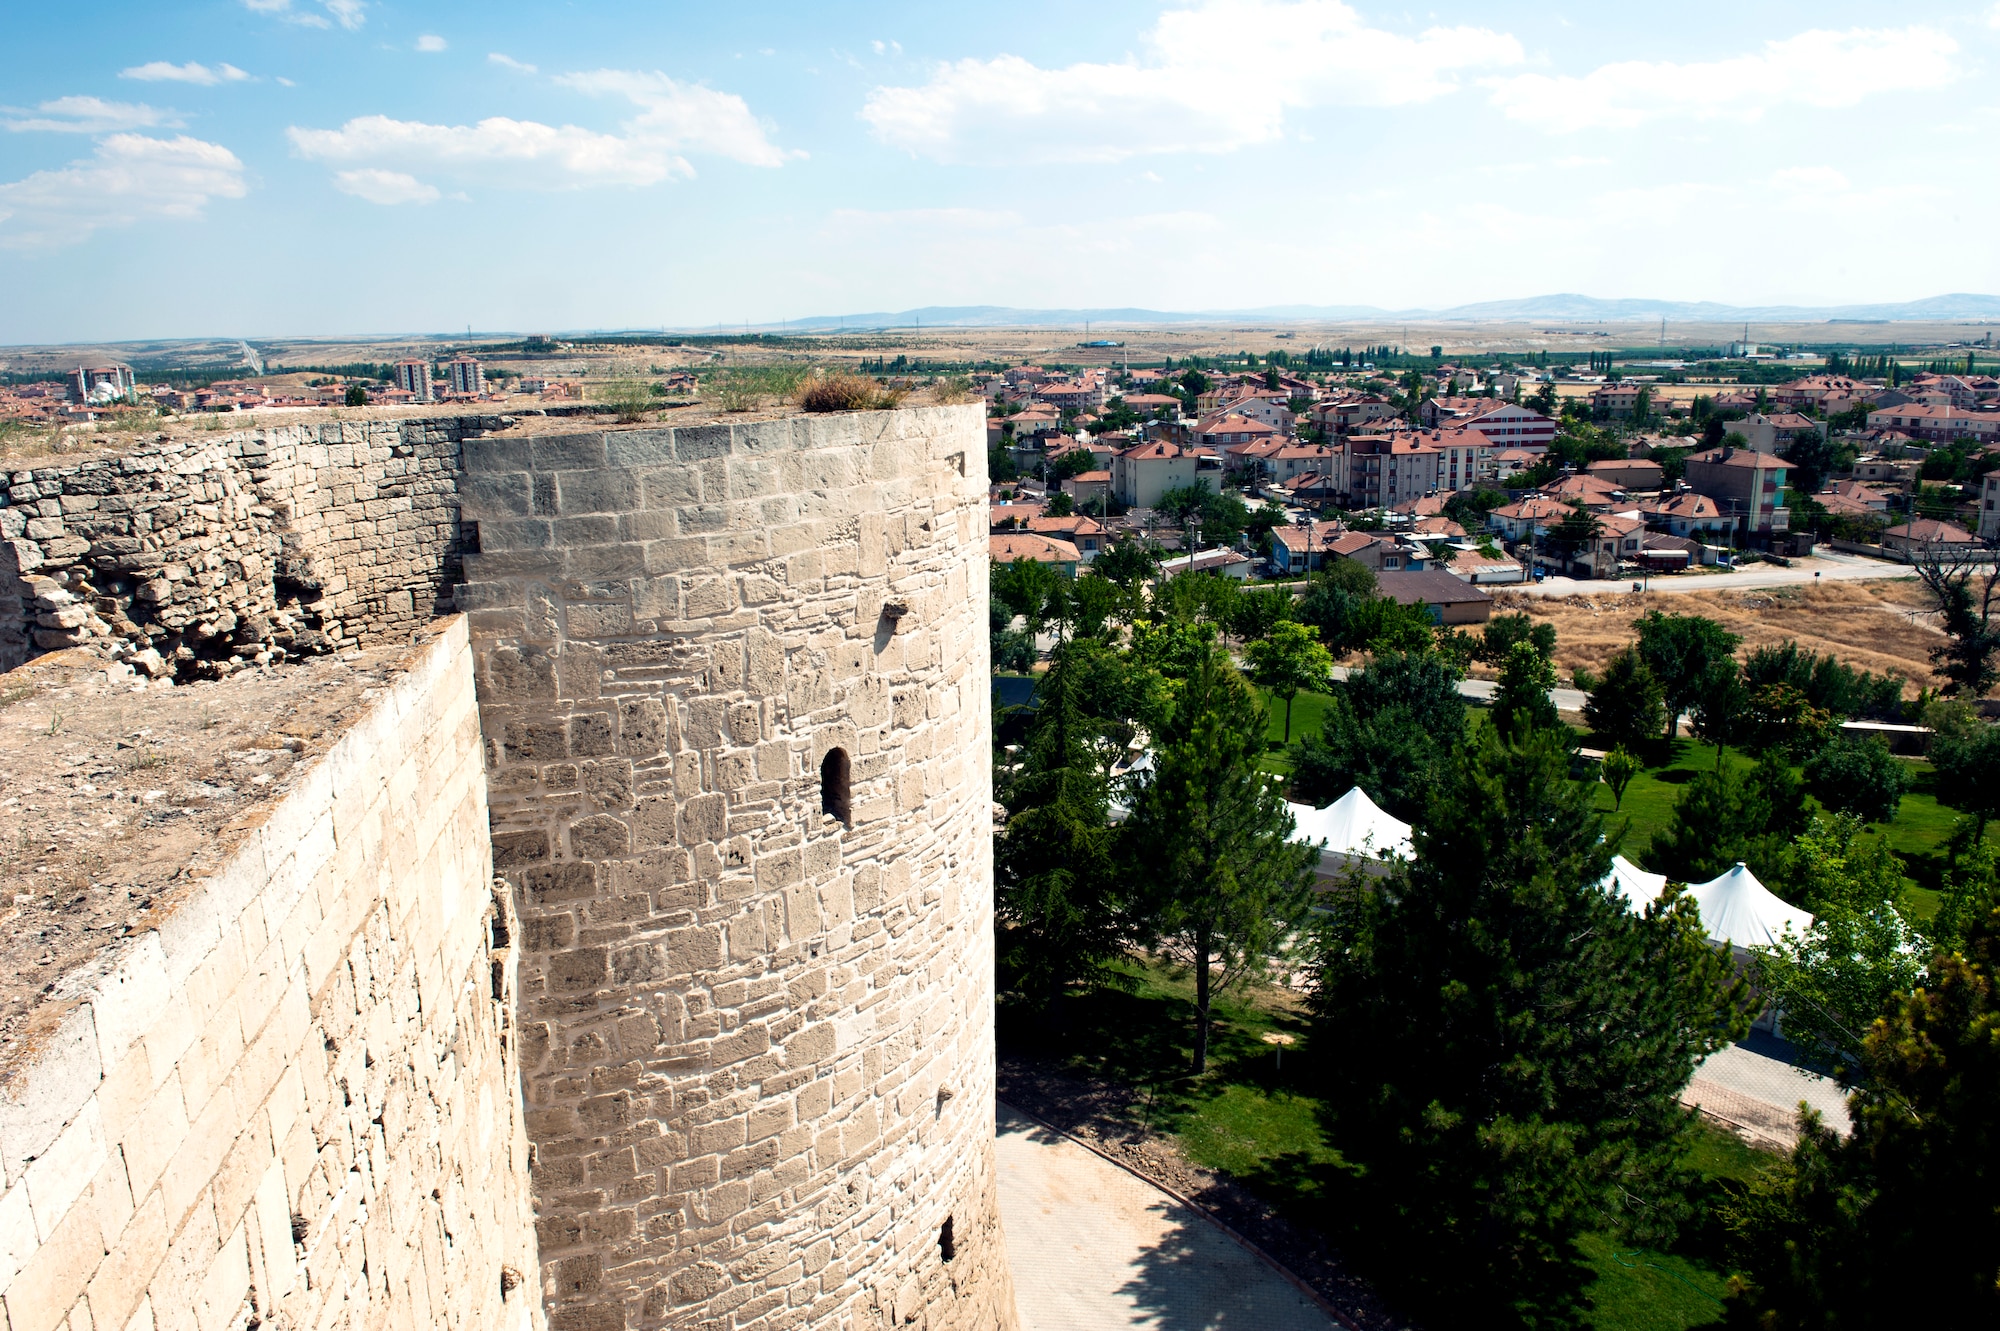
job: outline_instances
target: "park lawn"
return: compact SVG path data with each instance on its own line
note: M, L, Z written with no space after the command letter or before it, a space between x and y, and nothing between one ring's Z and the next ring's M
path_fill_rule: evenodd
M1962 816L1936 799L1934 773L1927 762L1904 760L1915 776L1915 787L1903 796L1895 819L1887 825L1871 825L1863 834L1863 841L1883 840L1903 859L1912 912L1920 924L1934 917L1939 903L1937 887L1944 860L1942 849ZM1614 833L1622 824L1621 854L1641 864L1652 836L1668 827L1682 790L1697 772L1715 770L1715 747L1684 738L1676 741L1674 757L1661 767L1646 769L1632 779L1616 812L1610 787L1598 785L1597 806L1605 812ZM1754 766L1754 759L1732 748L1724 755L1723 764L1741 774ZM2000 846L2000 821L1987 829L1988 843ZM1585 745L1594 745L1594 737L1585 736Z
M1193 1035L1192 980L1162 962L1130 962L1120 968L1129 987L1077 998L1053 1050L1047 1032L1033 1031L1003 1009L999 1033L1003 1046L1033 1047L1039 1057L1053 1056L1073 1074L1123 1084L1138 1092L1133 1117L1174 1137L1191 1162L1239 1180L1272 1202L1294 1223L1317 1230L1343 1211L1342 1186L1352 1175L1306 1073L1313 1068L1308 1017L1297 997L1273 986L1239 989L1217 997L1212 1012L1209 1073L1198 1079L1187 1075ZM1660 1253L1592 1234L1580 1242L1578 1251L1594 1272L1589 1320L1599 1331L1687 1331L1716 1319L1727 1274L1692 1241L1684 1252ZM1723 1180L1746 1180L1775 1159L1706 1124L1687 1162L1701 1177L1705 1203L1712 1208ZM1281 1070L1267 1032L1292 1035ZM1712 1212L1703 1223L1711 1234L1716 1226Z

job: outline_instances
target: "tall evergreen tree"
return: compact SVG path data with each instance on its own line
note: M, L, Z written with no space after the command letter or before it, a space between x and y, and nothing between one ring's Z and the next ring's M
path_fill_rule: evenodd
M1264 750L1265 715L1253 691L1222 654L1213 652L1184 680L1170 718L1155 737L1153 776L1135 793L1132 811L1121 830L1130 883L1143 885L1146 930L1151 940L1191 968L1195 982L1196 1023L1192 1071L1199 1076L1206 1068L1212 1000L1218 989L1263 973L1309 909L1317 850L1287 840L1295 827L1276 781L1256 766Z
M1521 726L1536 728L1554 727L1558 721L1558 714L1551 695L1556 683L1555 667L1528 641L1519 641L1510 648L1495 690L1491 711L1491 723L1501 734L1509 734Z
M1664 723L1663 691L1658 681L1637 651L1628 647L1613 657L1585 702L1584 717L1592 732L1612 745L1632 751L1649 745L1658 739Z
M1527 729L1504 741L1490 728L1461 756L1415 837L1415 862L1372 893L1354 895L1329 938L1315 1010L1340 1066L1327 1069L1345 1155L1360 1166L1371 1217L1385 1222L1368 1237L1442 1325L1562 1325L1573 1317L1589 1274L1575 1259L1573 1243L1582 1233L1610 1228L1656 1243L1670 1235L1684 1190L1679 1168L1692 1126L1676 1100L1697 1061L1736 1033L1727 962L1706 945L1691 901L1674 895L1641 917L1601 887L1612 857L1590 787L1570 779L1568 746L1558 731Z
M1097 980L1106 964L1125 951L1127 918L1113 855L1113 834L1108 822L1110 791L1096 722L1083 711L1090 662L1073 660L1073 654L1091 655L1088 643L1059 646L1037 690L1039 705L1020 771L1002 789L1008 824L995 844L995 905L1000 963L1035 1007L1057 1009L1073 983Z

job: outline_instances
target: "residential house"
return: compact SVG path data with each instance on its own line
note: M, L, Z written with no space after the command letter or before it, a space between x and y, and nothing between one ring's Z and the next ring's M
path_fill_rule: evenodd
M1143 417L1158 417L1164 412L1170 418L1177 417L1183 404L1180 398L1171 395L1141 392L1125 394L1122 400L1125 406Z
M1080 553L1071 542L1031 533L1010 533L989 535L989 559L993 565L1006 565L1025 559L1049 565L1064 577L1073 578L1081 559Z
M1728 446L1690 455L1686 462L1686 482L1691 489L1714 500L1718 508L1737 523L1738 533L1767 535L1789 530L1789 510L1779 503L1786 476L1793 464L1770 455Z
M1819 409L1830 399L1842 401L1860 399L1870 393L1870 386L1850 377L1837 375L1812 375L1773 388L1769 394L1770 401L1777 406L1796 407L1805 406Z
M1424 437L1422 442L1438 450L1438 470L1437 487L1442 490L1455 491L1471 489L1479 480L1492 478L1494 471L1493 461L1496 450L1494 443L1482 430L1467 428L1436 429Z
M1279 488L1288 502L1308 507L1318 507L1337 500L1344 496L1345 491L1337 485L1330 473L1309 472L1298 476Z
M1566 504L1581 503L1588 509L1607 509L1623 501L1624 491L1599 475L1586 472L1566 475L1541 487L1538 493Z
M1434 623L1450 625L1483 623L1490 617L1493 601L1488 593L1442 569L1426 569L1418 571L1385 571L1377 574L1378 591L1404 605L1422 605L1427 608Z
M1646 386L1628 382L1604 384L1593 390L1589 396L1593 411L1598 414L1616 418L1629 417L1636 413L1639 396Z
M1517 560L1506 556L1488 556L1475 549L1457 549L1448 564L1441 566L1453 576L1476 585L1506 585L1526 582L1529 576L1527 568Z
M1885 487L1900 492L1910 491L1916 484L1921 470L1921 461L1915 458L1901 457L1892 458L1870 453L1857 458L1852 469L1854 479L1868 484Z
M1026 525L1028 531L1040 535L1066 541L1076 549L1080 562L1090 564L1107 545L1107 530L1096 520L1086 515L1072 514L1061 517L1043 515L1029 519Z
M1315 405L1310 414L1314 422L1329 434L1347 434L1374 422L1395 420L1401 413L1384 398L1374 395L1364 395Z
M1827 493L1840 496L1869 510L1885 513L1891 506L1892 496L1887 492L1855 480L1839 480L1831 483L1827 488ZM1824 501L1825 496L1816 496Z
M1726 540L1735 527L1734 520L1725 514L1712 498L1691 491L1676 495L1657 504L1642 506L1641 513L1651 528L1676 537L1710 541Z
M1346 441L1343 452L1346 486L1350 505L1359 508L1388 508L1433 491L1438 485L1439 449L1405 435L1351 435Z
M1338 522L1323 522L1315 520L1306 525L1275 528L1272 532L1272 553L1270 561L1274 571L1280 574L1302 574L1322 568L1329 557L1329 548L1349 535L1368 535L1364 533L1348 533Z
M1109 501L1112 496L1112 473L1108 470L1092 470L1068 478L1061 483L1061 490L1072 496L1078 507L1099 500Z
M1508 541L1532 540L1536 533L1545 532L1573 512L1568 504L1558 499L1537 494L1495 509L1488 516L1489 528Z
M1210 416L1198 423L1195 429L1195 439L1200 444L1221 450L1269 439L1282 437L1284 432L1277 427L1252 417L1232 412Z
M1585 472L1588 476L1604 481L1616 489L1630 493L1656 492L1664 486L1664 472L1661 464L1647 459L1604 459L1586 464Z
M1264 477L1282 485L1308 473L1330 474L1336 465L1336 450L1320 444L1287 443L1264 455L1259 461Z
M1760 453L1773 454L1785 449L1802 434L1817 433L1818 425L1812 420L1795 412L1783 412L1769 415L1753 412L1741 420L1730 424L1728 430L1743 435L1747 447Z
M1966 553L1978 548L1978 538L1964 528L1953 523L1932 519L1918 519L1887 528L1882 534L1881 543L1885 549L1911 555L1932 552L1951 554Z
M2000 540L2000 471L1990 471L1983 477L1979 514L1978 535L1986 541Z
M1166 491L1194 484L1199 464L1194 453L1175 444L1156 440L1136 445L1112 458L1111 477L1113 499L1129 508L1155 508Z
M1544 452L1557 433L1557 424L1553 419L1524 406L1489 398L1462 398L1427 399L1420 410L1423 423L1428 427L1449 426L1476 429L1491 440L1496 448L1523 448Z
M1895 429L1926 441L1948 443L1964 436L1989 443L2000 439L2000 411L1970 411L1956 406L1914 403L1879 409L1869 413L1867 421L1869 429Z
M1163 575L1173 577L1188 573L1212 573L1241 581L1248 579L1252 571L1253 562L1248 556L1224 547L1214 547L1189 554L1168 556L1161 564Z
M1569 553L1566 571L1572 576L1587 578L1617 578L1623 563L1637 561L1645 538L1645 522L1637 515L1606 514L1598 517L1599 533L1587 546Z

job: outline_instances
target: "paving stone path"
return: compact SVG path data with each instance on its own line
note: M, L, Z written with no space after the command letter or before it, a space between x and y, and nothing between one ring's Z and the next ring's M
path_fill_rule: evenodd
M1003 1104L998 1109L997 1155L1001 1215L1023 1331L1094 1331L1131 1326L1163 1331L1332 1331L1337 1326L1313 1301L1207 1217L1129 1172Z

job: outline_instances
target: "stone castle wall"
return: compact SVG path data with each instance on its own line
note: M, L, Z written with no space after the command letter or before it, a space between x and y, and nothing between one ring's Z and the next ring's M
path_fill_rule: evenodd
M469 610L478 667L497 864L520 909L522 1056L545 1295L557 1331L646 1327L1005 1330L1016 1322L995 1205L984 423L977 405L686 428L467 441L459 498L480 533L459 602Z
M0 491L0 670L14 667L40 651L85 645L154 674L216 675L245 663L407 632L449 609L462 539L454 496L461 440L504 425L498 416L279 427L162 443L127 455L12 471Z
M124 941L64 985L71 1007L56 1035L0 1087L0 1298L9 1331L219 1331L247 1326L533 1328L543 1325L526 1176L527 1144L512 1037L513 965L504 941L507 901L493 892L471 657L464 621L451 620L409 652L406 671L241 837L223 867L173 904L161 927Z

